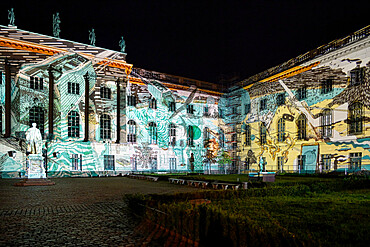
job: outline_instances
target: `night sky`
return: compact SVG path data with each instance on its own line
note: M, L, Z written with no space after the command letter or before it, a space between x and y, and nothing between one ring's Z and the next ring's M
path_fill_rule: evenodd
M126 41L127 62L141 68L217 83L222 77L226 78L236 74L243 79L279 64L328 42L345 36L370 24L369 1L266 1L262 0L248 1L207 1L203 0L167 1L156 0L146 1L133 0L129 1L44 1L1 1L0 25L8 25L7 10L13 7L15 11L15 23L18 28L42 34L52 35L52 15L59 11L61 22L61 38L88 44L88 31L94 27L96 34L96 46L119 51L118 43L122 34Z

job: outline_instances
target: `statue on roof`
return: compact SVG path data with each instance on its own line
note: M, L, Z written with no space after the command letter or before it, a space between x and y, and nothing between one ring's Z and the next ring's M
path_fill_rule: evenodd
M59 33L60 35L61 30L60 29L60 23L61 23L58 11L57 13L53 15L53 33L54 37L60 38Z
M120 50L123 54L125 52L125 48L126 46L125 41L123 37L124 36L121 36L121 40L119 42Z
M89 31L89 37L90 45L91 45L95 46L96 37L94 29L93 29Z
M8 16L9 22L9 26L15 26L15 17L14 8L10 8L12 9L8 10Z

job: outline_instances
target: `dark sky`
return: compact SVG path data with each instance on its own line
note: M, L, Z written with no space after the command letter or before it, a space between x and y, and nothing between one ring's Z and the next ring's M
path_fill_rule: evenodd
M296 1L270 0L234 1L178 0L164 1L160 0L142 1L138 0L102 1L30 1L1 1L0 25L8 25L7 9L14 8L16 17L15 24L21 29L48 35L52 35L52 15L59 11L61 20L61 38L88 44L88 30L94 27L96 34L96 46L119 50L118 43L122 34L126 41L127 62L141 68L213 82L217 82L221 75L239 75L241 79L246 78L335 39L343 37L370 24L369 1Z

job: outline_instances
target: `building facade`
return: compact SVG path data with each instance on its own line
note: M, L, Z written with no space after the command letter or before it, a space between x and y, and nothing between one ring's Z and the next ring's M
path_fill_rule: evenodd
M370 43L369 26L343 39L332 42L255 76L242 81L222 91L219 85L137 68L126 62L126 54L97 47L25 31L12 27L0 26L0 98L1 110L0 170L3 177L20 177L27 171L27 158L25 132L32 123L36 123L44 137L43 152L48 176L85 176L118 175L133 171L152 172L168 172L243 173L256 170L308 173L341 170L351 171L368 168L370 156L369 98ZM232 162L227 166L218 161L224 152L231 154ZM263 166L258 160L263 159Z

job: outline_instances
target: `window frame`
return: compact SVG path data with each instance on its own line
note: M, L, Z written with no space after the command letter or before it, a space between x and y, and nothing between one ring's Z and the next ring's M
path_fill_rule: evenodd
M363 109L363 105L362 103L357 101L351 104L348 109L349 110L348 115L348 131L350 135L357 135L362 134L364 129L363 126L364 122Z
M298 118L296 123L297 125L297 136L298 140L306 140L307 138L307 119L305 115L304 114L300 114Z
M193 147L194 147L194 129L192 125L188 125L187 138L187 142L188 146Z
M80 128L79 130L80 124L80 119L79 115L77 111L70 111L68 114L67 118L68 128L68 137L77 138L81 137L80 136Z
M176 125L172 123L170 123L169 126L169 145L171 146L175 146L176 144Z
M149 103L148 107L151 109L157 109L157 100L153 97L149 99Z
M128 95L127 98L127 106L137 107L136 106L137 103L136 96L132 95Z
M286 122L284 118L280 118L278 121L277 126L278 132L277 136L278 142L284 142L285 140L285 138Z
M244 141L245 146L251 146L251 128L249 124L246 124L245 131L244 136L245 134L245 143Z
M114 171L115 169L115 155L104 155L104 171Z
M285 104L285 93L281 93L277 94L276 98L276 102L277 106L281 106Z
M111 118L109 114L103 113L100 117L100 139L105 140L111 140L112 129Z
M260 111L262 111L266 110L267 106L267 98L264 98L260 100Z
M307 98L307 86L303 86L303 87L298 88L296 92L296 97L299 101L303 100Z
M130 143L136 143L136 122L134 120L130 119L127 124L128 127L127 132L127 142Z
M157 126L155 122L149 122L148 124L149 128L148 133L149 131L149 144L157 144L158 140Z
M112 91L109 87L103 86L101 86L100 89L100 98L103 99L111 99Z
M262 121L260 124L260 144L263 145L267 143L267 129L264 123Z
M321 120L321 133L323 138L328 137L332 137L332 118L333 118L332 114L332 110L330 109L324 109L322 112L320 120Z
M76 82L74 82L68 81L68 88L67 93L69 94L76 95L80 95L80 84Z
M333 79L326 79L321 82L321 94L325 94L329 93L333 91Z
M350 159L349 164L349 169L351 170L355 170L360 169L361 171L362 163L362 152L358 152L354 153L350 153L349 158Z
M75 171L82 171L82 154L71 154L70 159L71 159L72 169L70 170Z

